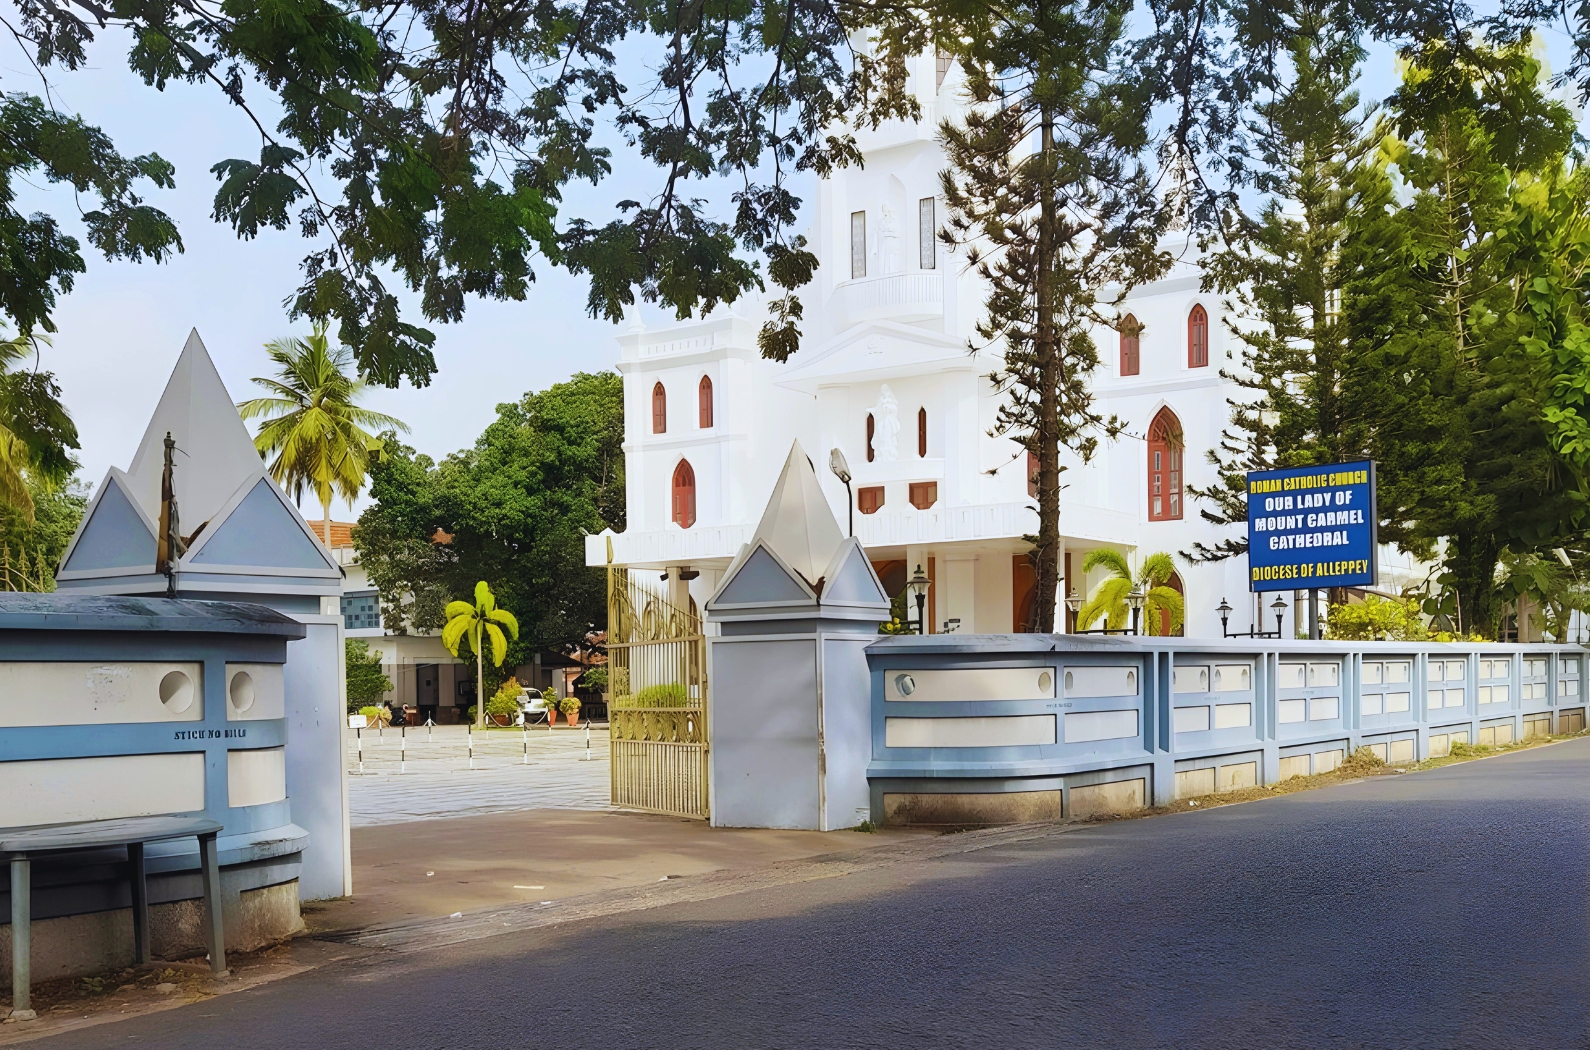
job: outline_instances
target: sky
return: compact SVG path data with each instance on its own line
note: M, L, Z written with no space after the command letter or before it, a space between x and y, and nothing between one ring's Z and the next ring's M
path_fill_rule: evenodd
M143 183L146 199L178 222L186 251L164 264L109 262L83 242L87 271L57 303L53 346L43 351L40 367L55 373L80 433L81 479L96 486L112 464L126 469L188 333L197 329L235 400L258 395L249 379L269 371L262 344L271 339L310 331L307 321L289 321L284 303L298 286L300 261L311 245L294 231L268 231L248 242L209 217L216 183L209 166L228 157L257 158L260 138L244 114L207 87L173 83L161 94L126 71L119 46L99 43L89 69L51 76L55 105L105 129L125 156L156 152L177 166L175 191L158 191ZM428 387L374 388L364 403L410 424L407 443L436 458L470 445L495 415L495 406L583 372L611 368L618 359L617 326L585 315L587 282L537 261L537 280L523 303L471 302L461 324L428 326L436 333L437 373ZM619 158L613 176L600 191L575 187L565 204L595 219L610 214L609 201L646 195L655 169ZM46 210L82 240L72 195L39 181L20 190L19 208ZM0 52L0 89L38 92L39 80L15 49ZM642 316L660 322L664 313L647 308ZM339 502L333 516L347 518L350 508ZM416 309L407 319L424 324Z

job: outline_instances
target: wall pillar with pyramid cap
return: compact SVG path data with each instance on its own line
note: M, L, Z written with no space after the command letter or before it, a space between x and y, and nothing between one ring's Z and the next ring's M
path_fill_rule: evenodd
M306 637L289 643L284 667L286 782L293 825L308 832L297 889L302 899L323 899L352 893L347 801L342 738L345 727L343 620L340 614L341 570L297 508L270 476L196 330L190 334L127 471L111 468L99 486L57 570L57 588L63 592L255 603L292 617L306 628ZM162 485L168 433L176 444L172 457L177 533L184 547L168 575L158 570L158 540L163 508Z
M864 648L877 639L877 625L889 618L889 601L859 541L845 537L820 489L810 459L795 444L752 539L737 555L705 608L706 619L719 625L720 634L709 639L709 725L710 809L714 825L829 830L851 827L871 817L866 771L871 754L870 681Z

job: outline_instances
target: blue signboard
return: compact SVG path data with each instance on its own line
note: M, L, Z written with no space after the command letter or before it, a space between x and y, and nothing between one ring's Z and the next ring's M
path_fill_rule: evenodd
M1374 585L1377 581L1377 518L1375 504L1375 467L1372 461L1357 462L1247 473L1247 491L1250 591L1269 591Z

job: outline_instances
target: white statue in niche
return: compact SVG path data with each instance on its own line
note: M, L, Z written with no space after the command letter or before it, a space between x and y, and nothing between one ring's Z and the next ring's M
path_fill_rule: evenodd
M883 272L887 274L901 271L901 238L899 217L892 205L886 201L881 204L882 227L881 232L883 263Z
M895 462L898 458L900 425L898 402L888 384L882 384L878 402L872 411L876 424L873 446L878 460L885 462Z

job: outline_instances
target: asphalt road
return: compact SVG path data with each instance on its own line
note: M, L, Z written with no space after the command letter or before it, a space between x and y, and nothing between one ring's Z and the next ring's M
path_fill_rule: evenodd
M1188 814L1090 827L1032 842L710 901L411 955L359 959L181 1009L64 1035L33 1046L84 1049L143 1045L170 1050L337 1048L848 1048L852 1047L1087 1048L1590 1047L1590 984L1585 896L1590 813L1590 739L1437 770Z

